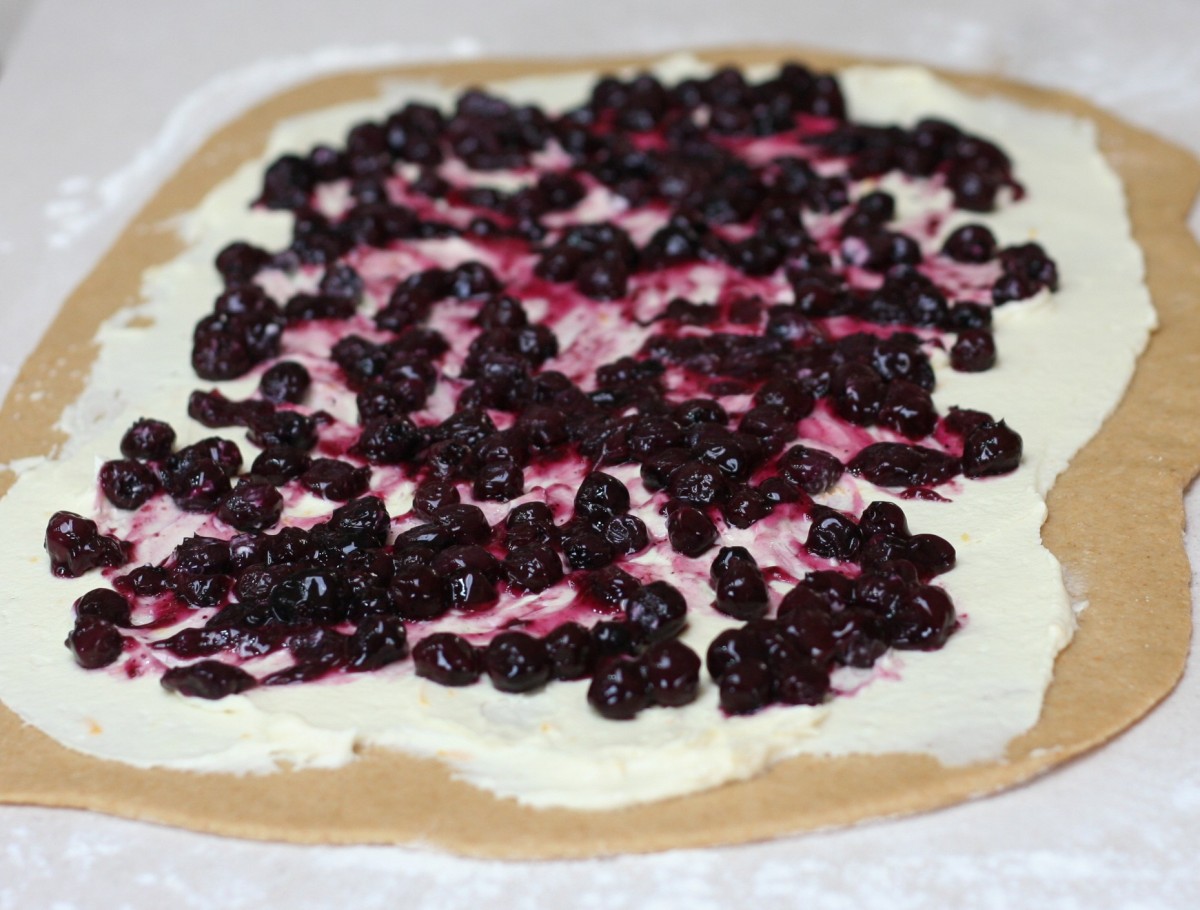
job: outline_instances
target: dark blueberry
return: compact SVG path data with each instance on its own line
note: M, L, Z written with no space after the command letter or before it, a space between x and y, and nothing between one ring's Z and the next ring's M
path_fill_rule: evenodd
M350 451L373 464L398 464L411 460L423 446L423 437L411 420L403 416L387 418L376 418L367 421L358 439Z
M864 538L869 538L877 534L889 534L904 538L909 536L907 520L902 508L898 505L883 501L874 501L868 505L861 515L859 526Z
M265 250L242 241L235 241L222 249L215 258L215 266L227 286L246 284L253 280L255 276L271 263L271 254Z
M566 622L549 633L544 640L547 656L549 662L551 679L572 680L583 678L591 674L595 657L594 648L591 636L587 629L575 622Z
M498 598L498 594L492 580L485 572L472 568L462 568L447 575L450 602L452 607L461 610L476 610L492 605Z
M100 485L107 499L118 508L129 510L137 509L152 497L159 489L158 479L153 471L138 461L130 459L123 459L103 463L99 473Z
M417 621L435 618L445 613L450 605L446 580L428 567L409 567L395 572L389 583L389 596L396 613L404 619Z
M370 469L365 467L356 467L347 462L334 459L320 458L313 460L310 466L300 477L300 481L303 486L319 497L330 500L344 502L363 494L368 488L370 476Z
M766 614L769 604L768 590L762 575L757 566L739 560L730 562L716 578L716 598L715 605L718 611L738 619L745 621L761 618Z
M1003 274L995 282L992 289L992 301L994 305L999 306L1015 301L1028 299L1043 289L1044 285L1029 277L1019 274Z
M759 490L745 486L739 486L732 490L726 501L721 504L721 513L726 522L733 527L744 529L769 516L774 508L774 504Z
M71 512L59 511L52 516L47 525L44 544L49 556L53 574L58 577L77 577L96 567L117 567L127 562L131 546L113 537L101 535L95 522Z
M992 322L992 308L986 305L967 301L959 301L949 310L944 327L948 330L954 332L961 332L969 330L990 329Z
M941 647L953 632L956 626L956 613L950 598L943 589L924 584L902 601L894 613L887 618L892 646L907 649L933 650Z
M636 460L642 461L665 449L680 446L683 442L683 433L678 423L664 415L649 415L638 420L629 432L629 441L630 451Z
M219 605L227 596L231 587L231 578L223 575L197 575L176 570L171 572L171 587L178 598L192 607L199 608L213 607Z
M729 485L722 471L712 465L699 461L691 461L683 464L671 474L668 490L673 498L692 503L706 505L722 501L729 495Z
M944 429L953 434L965 438L977 429L982 427L995 425L995 421L991 415L985 412L967 409L963 409L952 406L943 421Z
M527 692L544 686L550 676L550 663L545 642L520 631L501 632L490 642L484 655L486 670L495 688L504 692Z
M677 640L655 643L647 651L642 661L652 700L657 704L668 707L679 707L694 701L698 695L701 660L693 650Z
M230 565L231 553L229 543L219 538L196 535L185 539L174 549L171 559L172 568L185 572L201 574L216 574L226 571Z
M563 568L559 556L551 549L543 544L535 544L516 549L509 553L505 561L506 572L511 583L527 591L539 592L555 584L563 578Z
M333 571L313 568L290 575L275 585L270 594L270 609L276 620L285 625L293 627L311 624L330 625L343 621L346 617L348 605L344 583L340 575Z
M268 480L247 479L239 483L237 487L223 498L217 512L218 519L240 531L263 531L277 523L282 513L284 499Z
M275 485L280 486L304 473L311 464L311 458L301 450L284 446L273 446L262 451L255 459L251 466L251 473Z
M776 407L784 416L793 421L800 420L812 413L814 402L812 394L797 380L785 378L777 378L766 381L754 396L755 405Z
M834 410L840 416L850 422L861 425L869 425L874 422L886 391L886 386L876 371L867 365L856 363L847 363L834 370L831 388L831 398Z
M128 592L138 597L154 597L166 592L169 583L167 570L161 567L148 565L136 568L123 576L118 576L114 581L114 586L120 590Z
M143 418L133 423L123 436L119 448L126 458L156 461L165 459L170 455L177 435L169 424L158 420Z
M638 517L629 514L614 516L605 523L603 533L604 537L618 555L628 555L639 552L647 547L649 543L648 533L644 522Z
M364 290L364 283L362 278L354 268L345 262L339 262L327 267L319 285L319 291L324 295L346 299L356 304L361 298Z
M720 705L727 714L734 715L751 714L771 703L773 682L771 674L766 664L760 660L750 659L731 664L719 678Z
M257 202L271 209L296 209L307 205L316 181L312 166L306 159L294 154L285 154L276 159L266 170L261 194Z
M881 620L870 610L854 607L832 614L837 663L859 668L870 668L887 649L888 645Z
M355 302L342 296L337 296L321 293L309 293L304 292L293 295L286 303L284 309L285 317L289 325L310 320L347 320L354 316L355 310Z
M794 484L782 477L775 476L764 479L757 489L762 495L767 503L773 507L781 504L802 502L806 508L809 501L807 494Z
M450 292L456 298L463 300L494 293L500 290L500 283L490 268L478 261L468 261L457 266L450 272Z
M629 621L639 627L648 641L658 641L677 636L686 625L687 605L683 596L675 587L664 581L655 581L641 587L631 595L624 609Z
M613 561L615 554L614 547L601 534L583 527L564 534L562 538L562 549L571 570L598 569L608 565Z
M413 511L419 516L426 519L432 519L437 510L444 506L459 503L461 499L458 489L454 484L448 481L439 479L432 479L421 482L415 489L413 501Z
M996 348L992 333L985 329L968 329L960 332L950 350L950 360L952 368L961 372L982 372L992 368L996 361Z
M359 622L347 646L347 669L352 672L372 671L403 659L407 653L406 631L402 622L395 617L375 615L366 617Z
M679 505L670 512L667 519L668 538L673 549L686 556L697 557L711 547L718 537L718 532L714 524L702 510L688 505Z
M589 520L604 521L628 511L630 503L628 491L623 483L611 475L595 470L585 477L577 490L574 502L576 514L580 515Z
M65 642L79 665L86 669L95 669L110 665L118 659L123 651L125 639L117 628L112 622L97 615L80 615Z
M1035 290L1045 287L1052 291L1058 290L1058 276L1056 264L1036 242L1006 248L1001 251L1000 258L1004 274L1032 284Z
M286 446L307 451L312 449L317 443L317 425L313 418L295 411L277 411L252 421L247 437L250 442L263 449L278 446Z
M757 563L753 556L745 547L737 546L725 546L719 550L710 567L710 583L714 588L722 576L737 564L757 569Z
M492 530L482 510L477 506L466 504L447 504L437 509L433 516L434 520L446 530L454 542L460 544L480 544L490 539Z
M649 642L642 627L627 620L603 620L592 626L591 635L597 656L601 663L607 658L640 655Z
M281 361L268 368L263 374L260 380L259 389L263 398L277 404L286 402L295 404L301 402L311 382L311 378L306 368L300 363L293 361Z
M858 554L862 544L861 532L852 519L842 513L822 505L813 505L810 511L812 522L805 546L809 553L817 556L844 561L853 560Z
M790 638L797 652L804 660L818 666L826 666L833 660L836 650L836 641L833 634L833 621L828 610L816 595L806 589L798 587L788 594L791 599L781 604L779 615L779 629ZM806 601L802 605L801 598Z
M953 568L956 563L956 551L952 544L940 536L929 534L917 534L908 539L906 548L900 556L914 565L923 579L946 572Z
M728 422L728 415L722 406L716 400L704 398L697 398L684 401L675 407L673 415L677 422L686 427L701 424L715 424L723 426Z
M258 682L249 673L237 667L214 660L203 660L191 665L171 668L161 676L161 684L164 689L184 696L215 700L245 691L256 686Z
M755 661L766 662L767 652L761 640L749 626L733 629L727 629L716 636L710 644L706 656L706 667L711 677L717 681L733 666L742 662Z
M238 425L244 412L242 404L225 398L218 390L206 393L196 389L189 397L187 411L189 417L210 428L220 428ZM264 405L265 409L270 409L270 404L257 401L256 405Z
M604 718L616 720L629 720L651 704L651 697L648 682L640 662L631 660L615 660L597 673L590 684L587 695L588 703Z
M557 407L534 405L524 410L518 419L517 425L527 438L531 447L536 451L543 452L556 448L568 441L567 416L563 410Z
M580 586L582 593L586 595L597 612L608 613L627 609L629 604L642 586L640 581L617 566L611 566L588 574Z
M817 495L830 489L842 475L845 469L841 462L832 454L798 444L785 452L780 462L780 476L787 482L811 495Z
M794 705L818 705L824 701L830 690L829 672L805 661L796 661L783 666L776 672L775 687L776 696L781 703Z
M277 533L273 535L267 535L267 560L269 564L289 563L298 564L307 562L313 556L313 545L307 532L300 528L292 527L284 527Z
M468 570L479 573L492 581L497 581L504 575L502 563L489 551L478 545L452 545L436 553L431 564L433 568L439 575L450 576L459 571Z
M520 496L524 491L524 475L522 469L511 461L486 462L481 466L473 484L473 493L476 499L494 501L507 502Z
M930 394L920 386L902 379L897 379L888 384L886 393L877 415L879 423L911 439L920 439L932 433L937 425L937 413Z
M683 465L694 460L692 453L688 449L678 448L672 448L663 450L651 457L641 465L640 474L644 487L650 492L656 492L667 487L674 472Z
M475 323L485 329L502 328L520 328L528 325L528 317L520 302L516 299L507 295L493 295L481 307L474 320Z
M975 478L1009 473L1017 469L1021 460L1023 446L1021 435L1010 429L1003 420L998 423L980 425L966 436L962 459L962 469L965 476Z
M967 263L982 263L990 260L996 255L996 241L994 235L986 226L979 224L967 224L953 231L947 238L942 248L942 253L955 261Z
M545 502L531 501L515 507L509 512L505 520L506 526L510 529L517 525L532 523L554 523L554 513Z
M116 591L104 588L97 588L86 593L74 602L74 609L77 617L92 616L106 621L117 627L129 627L131 623L131 608L128 600Z
M578 290L586 296L594 300L603 301L616 300L625 297L628 287L628 268L620 258L597 257L583 261L575 273L575 283Z
M369 542L371 547L381 547L385 543L391 520L384 503L378 496L367 495L341 506L334 510L326 524L330 530L358 536Z
M420 641L412 650L412 656L417 675L444 686L465 686L475 683L481 675L482 665L479 652L466 639L452 633L435 633Z
M434 478L449 480L470 476L476 472L476 463L470 446L466 443L451 438L433 444L426 449L423 456L424 463L429 472Z
M959 466L958 460L947 454L925 447L895 443L875 443L861 450L847 467L850 472L880 486L889 487L909 487L934 485L947 481L957 473Z

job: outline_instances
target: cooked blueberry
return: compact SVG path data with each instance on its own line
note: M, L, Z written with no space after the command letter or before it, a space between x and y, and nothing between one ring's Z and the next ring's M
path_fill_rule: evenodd
M425 620L435 618L445 613L450 608L449 593L446 580L428 567L411 567L395 571L389 585L389 596L396 613L406 620Z
M284 446L275 446L263 450L255 459L251 466L251 473L275 485L280 486L304 473L311 464L311 458L301 450Z
M301 402L311 383L311 378L306 368L300 363L293 361L281 361L268 368L261 377L259 387L262 397L271 402L278 404L287 402L295 404Z
M587 629L575 622L565 622L546 636L544 641L550 668L550 675L552 679L567 680L581 679L591 674L595 656L592 638Z
M652 645L643 657L642 662L652 700L657 704L668 707L679 707L695 701L699 691L700 659L693 650L677 640L668 640Z
M909 535L907 520L903 510L899 505L883 501L873 501L864 510L859 521L859 526L864 538L869 538L877 534L887 534L896 535L903 538Z
M845 468L837 458L829 453L801 445L797 445L786 451L780 461L780 476L787 482L812 495L823 493L832 487L841 476Z
M686 556L695 557L703 553L716 541L718 534L716 527L704 512L692 506L680 504L669 513L667 521L668 537L673 549Z
M132 459L123 459L103 463L99 475L100 485L107 499L118 508L129 510L137 509L152 497L159 489L158 480L154 472L140 462Z
M466 639L452 633L441 632L433 634L421 640L412 650L412 656L417 675L444 686L463 686L475 683L480 677L483 668L479 653Z
M687 502L705 505L723 501L728 495L729 487L724 475L718 468L700 461L691 461L685 463L672 472L668 489L673 498Z
M953 632L956 625L956 614L951 600L943 589L924 584L902 601L888 619L892 646L899 648L930 650L940 648Z
M983 263L992 259L996 252L996 241L994 235L986 226L979 224L968 224L954 230L947 238L942 248L943 254L958 262L971 263Z
M990 369L995 365L996 351L994 339L991 332L985 329L968 329L960 332L950 350L950 360L952 368L961 372L982 372Z
M191 665L171 668L162 675L161 682L163 688L184 696L215 700L243 692L257 685L257 681L247 672L237 667L214 660L203 660Z
M544 686L549 678L551 666L545 644L542 640L518 631L501 632L490 642L484 655L486 670L494 686L503 692L527 692Z
M470 568L461 568L447 575L448 591L451 607L463 610L477 610L491 605L496 602L498 595L492 580L487 573L478 569Z
M812 522L805 546L811 554L830 559L845 561L854 559L858 554L862 544L861 532L852 519L842 513L822 505L813 505L810 511Z
M239 483L237 487L223 498L217 511L218 519L240 531L262 531L274 525L282 515L283 499L279 492L266 480L249 479Z
M650 705L651 698L648 682L643 668L639 662L631 660L616 660L609 664L594 676L587 693L588 703L603 717L616 720L629 720Z
M683 596L675 587L664 581L655 581L641 587L630 596L625 606L626 615L629 621L639 627L648 641L658 641L679 635L686 623L687 605Z
M722 709L729 715L742 715L756 712L771 702L773 683L770 671L764 661L751 659L739 661L731 665L724 671L719 680L720 702Z
M649 542L647 530L643 521L635 516L626 514L614 516L605 523L603 534L606 541L612 546L615 553L619 555L628 555L639 552L647 547Z
M628 511L630 503L628 491L622 482L611 475L597 471L588 474L581 483L576 493L574 503L576 513L590 520L604 521Z
M491 538L492 530L482 510L477 506L466 504L454 504L448 503L439 507L433 515L435 522L444 527L454 542L460 544L480 544Z
M407 641L405 627L398 618L387 616L368 616L359 622L348 644L348 656L347 669L351 671L372 671L403 659L407 653Z
M486 462L482 465L474 481L473 492L477 499L484 500L506 502L519 497L524 491L524 474L521 468L511 461Z
M744 621L760 618L766 614L769 604L768 591L762 575L756 566L740 561L730 563L716 579L716 608L722 613Z
M511 551L505 561L506 570L509 580L519 587L532 592L539 592L557 583L563 577L563 568L559 556L551 549L545 545L535 544Z
M878 412L878 423L912 439L922 438L933 432L937 423L937 413L931 397L927 391L914 383L901 379L897 379L888 384L887 391Z
M611 563L615 555L614 548L603 535L589 529L583 528L564 534L562 541L563 552L571 569L575 570L586 569L599 569Z
M116 591L98 587L86 593L75 601L74 608L77 617L92 616L106 621L117 627L129 627L131 623L131 608L128 600Z
M365 492L369 485L370 469L365 467L356 467L347 462L328 458L319 458L313 460L309 467L299 478L302 485L319 497L330 500L343 502L354 498Z
M167 458L171 453L176 437L174 430L166 422L143 418L133 423L123 436L119 448L126 458L156 461Z
M850 472L880 486L889 487L909 487L935 485L950 479L957 473L959 466L958 460L947 454L925 447L895 443L875 443L861 450L847 467Z
M129 544L110 536L101 535L95 522L71 512L59 511L52 516L47 525L44 544L49 556L53 574L59 577L77 577L94 568L120 566L127 561L131 548Z
M124 638L113 622L97 615L80 615L65 642L79 665L86 669L95 669L113 664L120 656L124 647Z
M982 425L970 432L965 441L962 459L963 475L974 478L1009 473L1017 469L1021 460L1023 444L1021 436L1007 426L1003 420L998 423Z
M775 674L775 690L778 700L784 704L799 705L818 705L824 701L830 690L830 681L828 671L803 661L796 661L781 667Z

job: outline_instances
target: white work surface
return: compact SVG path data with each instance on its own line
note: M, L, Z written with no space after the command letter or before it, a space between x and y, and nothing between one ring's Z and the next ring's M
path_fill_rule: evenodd
M742 42L787 43L912 59L1071 89L1200 153L1200 1L1082 2L1022 0L975 4L960 0L921 3L694 0L633 2L413 0L326 3L279 0L33 0L0 0L0 30L22 20L18 33L0 34L0 388L3 392L59 305L152 191L209 132L260 96L317 72L382 63L502 55L584 55ZM1147 719L1100 751L1013 792L928 815L750 846L594 861L532 864L471 861L410 849L301 847L227 840L70 811L0 806L0 910L12 908L371 908L662 907L961 908L1194 908L1200 906L1200 750L1200 679L1192 667L1175 693ZM1193 527L1200 527L1200 494L1189 500ZM1194 565L1200 542L1188 539Z

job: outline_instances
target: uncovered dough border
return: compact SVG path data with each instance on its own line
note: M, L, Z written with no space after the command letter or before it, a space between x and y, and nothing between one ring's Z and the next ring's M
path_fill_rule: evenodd
M994 78L937 73L972 94L998 94L1028 106L1080 114L1096 122L1102 151L1124 180L1134 232L1146 255L1148 283L1160 320L1123 403L1052 489L1044 538L1089 606L1069 647L1060 656L1040 721L1011 745L1007 760L946 769L928 755L794 757L752 780L666 801L603 812L529 809L453 780L443 764L375 750L345 768L244 777L135 768L86 756L59 745L0 705L0 802L79 808L231 836L308 843L393 843L429 845L468 855L515 858L579 857L742 842L938 808L1021 783L1099 745L1135 722L1170 692L1183 672L1191 633L1188 565L1182 544L1182 492L1200 467L1200 383L1193 352L1200 348L1200 252L1185 223L1200 184L1200 160L1074 96ZM523 76L648 64L652 57L563 60L494 60L365 71L320 78L258 104L211 137L159 190L65 303L46 337L26 362L0 414L0 462L45 454L62 441L50 427L82 390L87 370L63 367L94 360L96 328L116 310L139 300L141 273L182 250L171 220L192 208L241 162L261 153L271 128L279 119L377 93L383 79L421 78L458 85ZM696 55L711 63L761 64L795 57L824 70L866 61L798 48L709 49ZM0 474L0 492L14 479Z

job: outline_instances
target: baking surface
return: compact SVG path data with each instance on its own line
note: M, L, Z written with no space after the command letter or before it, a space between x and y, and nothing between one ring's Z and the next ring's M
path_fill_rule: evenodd
M752 889L762 898L842 899L849 906L938 904L970 897L1006 903L1029 889L1064 906L1187 905L1197 896L1189 849L1197 830L1200 777L1186 747L1196 698L1186 686L1143 725L1099 753L1022 791L924 818L744 849L586 864L561 864L541 869L532 882L525 867L457 861L397 850L288 848L224 842L68 813L0 809L8 848L0 860L0 905L31 906L88 894L99 904L149 906L162 887L182 889L171 901L185 907L187 892L202 892L202 869L218 862L228 871L221 889L228 906L281 904L309 906L350 894L363 907L402 888L444 907L484 898L500 908L583 888L609 906L621 906L654 892L668 902L672 892L702 906ZM46 213L54 230L48 232L40 209L17 231L22 200L38 187L35 181L17 194L16 207L0 214L0 239L27 255L25 265L9 268L13 255L0 257L0 267L23 307L5 304L3 318L29 326L29 305L76 262L84 271L93 263L82 250L110 225L88 218L90 201L104 205L104 191L90 199L87 182L75 182L79 205L73 209L60 197ZM0 87L0 114L33 100L7 91L35 66L22 70L22 53L63 11L51 3L36 9ZM161 163L151 155L121 180L92 183L121 200L153 189ZM661 29L659 45L730 37L718 31L698 36L691 21L688 33ZM1145 39L1157 49L1156 65L1170 63L1169 35L1187 29L1163 27ZM1164 121L1164 129L1195 125L1195 96ZM528 45L487 44L515 37L502 34L481 40L488 53L533 51ZM5 332L4 366L13 367L28 349ZM751 14L738 37L779 37L759 28L766 18ZM804 31L804 41L838 46L838 34ZM555 45L557 51L616 48L610 32L605 44ZM193 121L211 115L212 95L192 105ZM901 45L857 48L895 55L920 56ZM158 155L169 157L179 138L167 131ZM33 283L20 282L30 258L39 271ZM975 62L996 70L1003 64L983 56ZM0 118L3 123L28 124L28 117ZM239 106L256 95L243 87ZM1102 53L1103 43L1089 45L1088 53ZM75 168L91 168L86 159L75 159ZM646 46L648 36L639 30L638 46ZM46 32L41 48L60 33ZM1139 117L1155 106L1138 104ZM228 81L217 95L237 88ZM362 30L361 43L377 32ZM990 36L1002 44L1007 32Z

